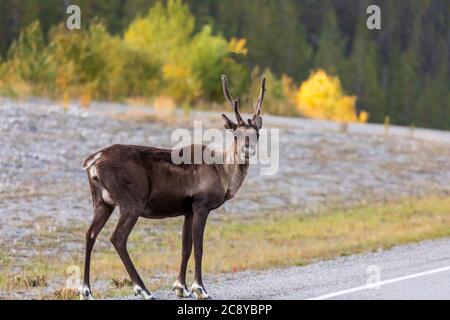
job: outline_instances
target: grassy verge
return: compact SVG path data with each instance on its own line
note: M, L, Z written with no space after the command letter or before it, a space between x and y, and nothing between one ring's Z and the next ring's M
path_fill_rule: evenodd
M210 223L206 228L203 270L210 273L232 272L250 269L261 269L306 264L321 259L390 247L394 245L428 239L450 236L450 198L431 197L422 199L407 199L394 203L327 212L312 216L305 216L301 214L289 213L266 220L235 221ZM130 239L130 252L145 279L152 279L149 287L153 290L170 283L161 278L160 274L171 274L174 279L178 271L180 252L180 221L167 220L167 222L155 222L161 228L149 228L148 224L140 224ZM0 289L14 290L28 285L43 286L52 282L52 278L58 277L64 279L67 265L73 264L81 266L83 261L83 253L81 249L76 255L62 263L51 257L40 256L36 261L28 260L27 265L32 266L35 274L46 281L37 282L27 276L17 276L0 281ZM102 279L113 283L108 287L115 289L103 291L103 296L111 295L118 290L130 285L122 279L127 278L123 265L112 247L104 243L106 236L98 240L104 244L97 247L93 258L92 273L94 279ZM82 228L64 231L80 234ZM191 260L190 269L194 266Z
M424 199L404 200L397 203L357 208L332 212L325 212L312 216L289 214L285 217L279 216L270 220L233 221L207 226L205 235L204 266L206 272L229 272L250 269L268 269L266 268L306 264L318 259L323 259L382 248L386 248L399 244L441 237L450 236L450 198L428 198ZM160 235L160 242L154 245L156 250L150 250L144 241L135 246L135 256L139 258L139 264L150 270L176 272L178 268L180 245L179 233L171 229ZM96 266L100 269L111 268L111 260L117 260L119 269L122 267L119 260L115 258L116 254L104 253ZM134 241L139 243L139 235Z
M224 271L232 269L262 269L278 266L303 265L318 259L324 259L383 248L388 248L394 245L442 237L450 236L450 199L436 198L417 200L406 200L392 204L356 208L349 210L324 213L312 217L297 216L281 217L269 222L261 221L245 224L233 223L219 227L210 234L213 250L209 250L210 267ZM221 260L219 256L223 249L226 253ZM215 264L220 260L220 264Z

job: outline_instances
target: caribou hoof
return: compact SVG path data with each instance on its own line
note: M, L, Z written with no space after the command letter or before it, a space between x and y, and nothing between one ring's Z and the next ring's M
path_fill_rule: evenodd
M83 286L79 288L79 292L80 300L94 300L94 298L90 289L87 285L83 285Z
M211 298L207 293L203 286L199 285L198 283L194 282L191 287L191 291L195 298L199 300L204 300L211 299Z
M190 292L187 290L186 285L181 284L181 283L178 279L173 285L172 290L176 292L177 297L182 298L188 298L192 297Z
M145 299L143 300L154 300L154 298L152 294L145 289L143 289L137 285L135 285L134 288L135 296L139 296L143 298Z

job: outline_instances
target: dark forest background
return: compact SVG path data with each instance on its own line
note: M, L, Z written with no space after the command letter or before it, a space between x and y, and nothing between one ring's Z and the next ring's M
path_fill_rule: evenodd
M227 39L234 37L247 39L248 54L235 58L250 71L257 65L262 70L269 68L277 77L287 73L298 84L305 80L313 69L320 68L339 76L346 91L357 96L357 109L369 111L371 122L383 122L388 115L393 123L443 129L450 129L450 62L450 41L449 22L450 0L369 0L228 0L224 1L204 0L184 1L195 18L195 28L197 32L205 25L210 25L213 33L222 35ZM65 9L68 4L78 4L82 9L83 29L93 21L102 21L111 34L121 36L138 16L145 16L157 0L81 0L77 1L57 0L0 0L0 53L3 59L7 59L11 45L31 22L39 20L45 38L52 28L66 19ZM367 30L366 25L366 9L371 3L381 6L382 17L381 30Z

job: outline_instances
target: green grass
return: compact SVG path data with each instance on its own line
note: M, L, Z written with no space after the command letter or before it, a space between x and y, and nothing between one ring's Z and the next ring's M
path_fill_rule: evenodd
M216 222L207 224L205 236L203 269L209 273L232 272L250 269L254 270L297 265L304 265L320 259L325 259L384 248L388 248L394 245L450 236L450 198L430 197L421 199L406 199L393 203L373 205L345 210L330 210L314 215L306 216L300 212L278 213L272 218ZM181 220L149 222L160 227L150 229L147 223L140 223L130 238L130 253L144 279L153 279L156 274L169 274L175 279L179 266L181 244L180 237ZM108 289L99 295L111 296L118 292L130 291L125 270L118 256L106 240L113 226L112 223L100 238L93 257L92 272L93 280L98 279L109 281ZM19 279L29 279L33 284L34 275L44 278L46 283L50 283L55 279L64 280L66 267L71 264L83 266L83 251L76 256L64 261L51 257L40 255L28 260L21 274L15 276ZM23 281L15 282L10 277L0 277L0 290L15 290L24 286ZM79 225L72 230L64 230L69 239L85 239ZM157 278L148 285L151 290L171 285L165 279ZM73 293L60 290L46 298L72 297ZM17 270L18 266L13 266L10 258L4 268ZM190 262L191 271L193 266L193 258ZM48 238L44 245L50 245Z
M357 208L332 212L325 212L316 216L305 217L298 215L290 215L286 217L278 217L271 221L257 221L243 224L236 222L222 225L206 234L214 249L207 251L206 263L210 268L222 271L253 269L264 269L276 266L303 265L317 259L325 259L337 256L390 247L397 244L416 242L422 240L450 236L450 199L438 198L429 198L418 200L404 200L398 203ZM225 253L220 260L220 253L223 249Z
M207 226L205 234L204 255L204 272L231 272L252 269L262 269L295 265L304 265L318 259L324 259L382 248L388 248L394 245L428 239L450 236L450 199L440 198L429 198L425 199L407 199L397 203L326 212L311 216L292 213L263 220L231 221ZM160 233L149 237L141 231L131 237L131 254L135 259L140 269L148 273L161 272L177 274L181 247L179 231L180 225L169 226ZM114 251L109 250L98 253L93 263L94 274L102 274L112 276L111 271L126 276L121 262ZM192 258L190 262L191 268L193 264Z

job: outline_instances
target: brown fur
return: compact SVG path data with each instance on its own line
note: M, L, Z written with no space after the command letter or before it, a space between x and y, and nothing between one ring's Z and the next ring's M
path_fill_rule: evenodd
M201 267L203 244L203 234L208 214L236 195L246 176L248 169L248 161L242 164L237 161L239 154L249 145L244 141L240 141L236 138L231 148L222 152L223 157L236 159L233 164L173 164L171 157L172 150L130 145L112 145L89 156L83 164L87 172L92 195L94 211L94 219L86 235L86 250L84 279L85 297L90 296L90 287L89 276L91 252L96 238L116 206L120 209L120 218L111 240L123 262L138 292L148 297L150 295L129 257L126 247L128 237L139 217L158 219L180 216L185 216L182 239L182 260L176 288L177 293L187 290L185 280L187 264L194 244L195 267L194 294L199 298L208 298L202 282ZM226 117L225 126L230 129L259 131L262 123L259 116L260 106L256 108L258 116L245 124L239 114L237 99L233 105L239 124L234 123ZM196 147L204 150L206 146L192 146L179 149L179 153L192 152ZM223 81L227 99L231 99L225 77ZM263 81L262 94L257 102L262 103L264 88Z

